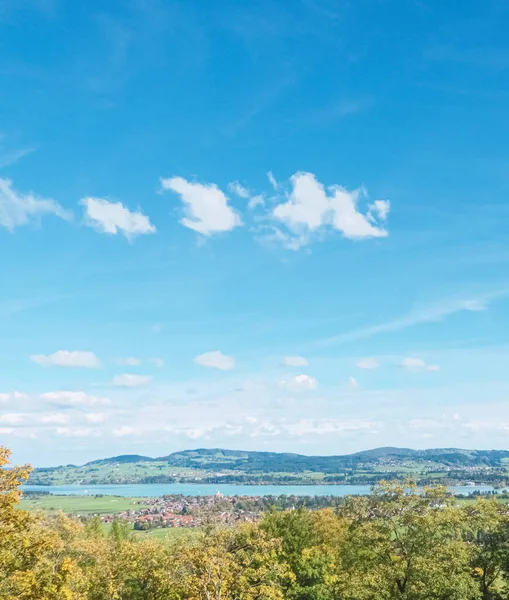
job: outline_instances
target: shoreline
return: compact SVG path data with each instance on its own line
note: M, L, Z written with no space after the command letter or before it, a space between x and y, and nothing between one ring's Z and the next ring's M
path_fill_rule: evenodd
M226 485L168 484L110 484L106 485L77 485L49 486L25 485L20 489L30 493L45 492L51 495L98 496L147 497L158 497L166 495L199 496L209 496L220 495L229 497L266 496L329 496L342 497L352 495L367 495L371 493L373 485L297 485L293 486L283 485L278 486L270 485ZM477 491L486 493L496 491L493 486L476 485L478 486L445 486L454 494L460 493L466 495Z

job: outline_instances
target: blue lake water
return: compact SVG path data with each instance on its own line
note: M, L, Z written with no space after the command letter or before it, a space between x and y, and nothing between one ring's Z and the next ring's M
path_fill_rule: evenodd
M225 496L264 496L269 495L324 496L334 496L341 497L349 495L365 495L370 493L371 486L363 485L288 485L283 486L271 485L240 485L218 484L125 484L48 486L26 485L21 488L25 490L42 491L58 495L93 495L97 494L127 497L159 497L165 494L179 494L187 496L207 496L219 493ZM479 490L484 492L493 490L492 486L460 486L449 488L452 493L467 494L475 490Z

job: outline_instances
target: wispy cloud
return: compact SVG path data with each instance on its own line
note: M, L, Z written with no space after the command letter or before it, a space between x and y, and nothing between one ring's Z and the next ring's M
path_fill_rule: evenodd
M353 98L346 97L338 99L331 104L312 110L309 114L302 117L299 120L302 125L317 126L326 126L335 121L351 116L369 109L374 105L374 100L369 98Z
M141 360L135 357L123 357L125 358L121 358L117 359L117 363L121 365L136 366L142 365L141 364Z
M115 375L113 379L113 384L118 387L137 387L146 385L151 381L151 377L143 375L131 374L123 374L121 375Z
M23 158L27 156L36 151L36 147L28 147L8 152L0 154L0 168L4 168L14 164Z
M0 226L12 231L17 227L36 221L45 215L53 215L65 220L69 220L73 217L70 213L62 208L59 203L52 199L40 197L32 193L23 193L19 192L13 188L11 180L0 178Z
M199 365L204 366L202 367L212 368L224 371L228 371L233 369L235 365L235 360L233 357L225 355L220 351L212 351L201 354L195 357L194 362Z
M491 301L509 295L509 290L503 290L468 299L454 299L439 302L425 306L415 308L403 315L392 320L382 323L356 329L320 340L314 343L318 346L338 345L369 338L380 334L393 332L424 323L438 322L454 314L462 312L480 312L486 310Z
M0 317L6 317L29 310L31 310L58 302L58 301L67 299L71 296L67 295L53 293L49 293L45 295L20 298L7 299L0 302Z
M360 369L369 370L371 370L376 369L380 367L380 363L377 359L370 357L365 357L367 358L362 358L356 361L355 366Z
M401 363L401 367L409 371L423 371L436 372L440 371L440 366L435 364L429 364L424 360L419 358L405 357Z
M286 356L288 357L284 357L282 361L282 365L290 367L299 367L306 366L309 364L307 359L303 357L299 356Z
M42 399L61 406L82 407L86 406L107 405L111 403L110 399L105 397L90 395L82 391L53 391L41 394Z
M308 391L315 390L318 386L318 381L314 377L304 374L300 374L302 375L297 375L279 382L279 387L291 391Z
M42 366L55 366L68 367L91 368L96 368L100 367L100 361L94 353L89 351L74 351L60 350L49 355L42 355L42 354L30 356L30 359L34 362Z

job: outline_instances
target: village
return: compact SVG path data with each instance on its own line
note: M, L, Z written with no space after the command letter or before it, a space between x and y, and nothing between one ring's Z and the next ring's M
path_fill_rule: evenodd
M244 498L226 497L219 493L213 496L203 496L189 497L178 495L166 495L161 497L145 499L139 502L140 507L101 517L104 523L109 523L116 519L121 519L132 523L135 530L146 530L157 528L183 527L187 528L200 527L212 523L230 525L242 522L255 522L261 517L261 512L254 507L258 497ZM248 510L246 504L254 504Z

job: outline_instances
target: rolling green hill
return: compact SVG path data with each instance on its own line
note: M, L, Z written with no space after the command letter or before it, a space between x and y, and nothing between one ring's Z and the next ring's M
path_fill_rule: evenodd
M34 469L29 482L48 485L79 483L165 483L182 482L229 483L274 483L279 484L312 483L371 483L383 478L401 478L409 475L422 481L433 480L473 480L494 483L509 480L506 462L509 466L509 451L491 450L469 450L450 448L415 450L404 448L383 447L347 455L329 456L310 456L288 453L261 452L218 449L203 449L186 450L155 458L137 455L124 455L92 461L82 466L67 465L59 467Z

